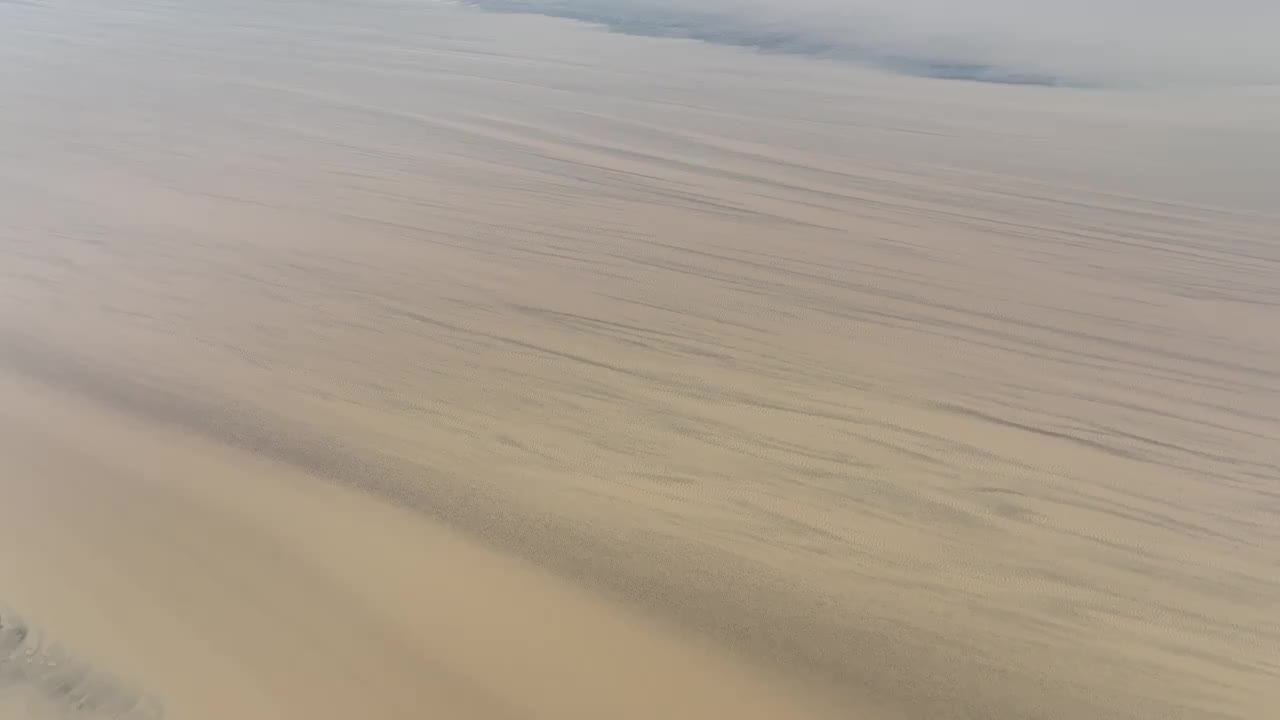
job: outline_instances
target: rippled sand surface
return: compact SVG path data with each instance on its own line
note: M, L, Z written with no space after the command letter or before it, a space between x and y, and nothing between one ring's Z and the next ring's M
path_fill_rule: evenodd
M1280 100L1257 92L1178 94L998 87L874 75L848 66L599 31L580 24L424 2L60 2L0 2L0 717L259 718L1274 718L1280 700Z

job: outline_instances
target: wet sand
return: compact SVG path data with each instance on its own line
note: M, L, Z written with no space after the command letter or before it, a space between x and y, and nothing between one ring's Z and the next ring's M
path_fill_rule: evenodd
M554 19L481 13L445 3L0 3L0 717L59 717L81 702L84 717L247 718L1267 718L1280 704L1280 340L1279 102L1261 93L1188 95L972 85L874 74L846 66L661 39L625 37Z

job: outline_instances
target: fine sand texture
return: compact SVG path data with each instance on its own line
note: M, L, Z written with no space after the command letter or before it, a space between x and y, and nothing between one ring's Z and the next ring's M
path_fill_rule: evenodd
M0 718L316 720L360 718L502 719L1269 720L1280 707L1280 96L1258 91L1126 91L1002 86L891 76L830 62L616 33L569 21L417 0L256 2L37 0L0 3Z

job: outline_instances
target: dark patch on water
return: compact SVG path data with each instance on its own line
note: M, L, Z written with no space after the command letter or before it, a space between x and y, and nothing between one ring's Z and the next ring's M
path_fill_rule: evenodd
M1054 87L1079 84L1058 76L948 58L923 56L884 50L847 33L833 33L829 37L810 30L781 25L773 26L734 14L670 6L660 7L614 0L466 0L467 5L493 12L530 14L564 18L599 25L618 33L641 36L689 39L729 46L749 48L768 53L801 55L860 63L903 74L934 78L992 83Z

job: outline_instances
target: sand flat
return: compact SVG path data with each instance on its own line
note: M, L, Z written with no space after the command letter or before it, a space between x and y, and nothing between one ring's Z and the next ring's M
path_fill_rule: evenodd
M522 564L420 522L416 515L251 455L242 454L191 435L104 411L69 395L28 383L5 381L3 427L6 485L3 568L9 604L34 609L39 622L77 640L76 657L64 646L60 655L86 666L89 675L110 672L121 689L138 694L140 709L168 717L420 717L426 713L462 718L549 717L704 717L728 712L738 717L837 716L810 696L654 623L645 623ZM129 687L127 677L147 683Z
M1271 98L1013 88L891 77L809 60L609 33L552 19L488 14L443 4L375 2L331 6L5 5L0 126L0 369L4 390L1 605L178 717L220 713L217 697L247 717L602 717L841 716L959 718L1265 718L1280 699L1280 451L1279 218L1268 190L1280 183L1280 112Z

